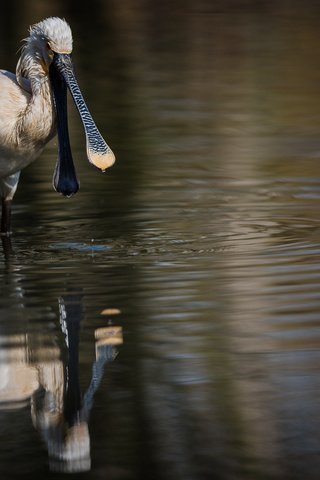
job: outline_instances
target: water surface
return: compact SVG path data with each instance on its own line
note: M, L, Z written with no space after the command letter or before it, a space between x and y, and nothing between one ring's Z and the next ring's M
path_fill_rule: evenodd
M320 236L319 217L320 195L320 70L317 54L319 35L317 2L310 2L308 9L296 2L226 2L163 2L158 6L143 2L92 2L92 22L87 22L88 10L72 9L73 2L66 2L53 13L37 2L28 2L15 29L8 34L11 56L2 41L0 52L2 67L14 68L14 52L29 23L51 14L65 16L73 26L75 40L74 55L79 82L96 122L117 155L117 164L104 175L87 164L81 123L70 103L70 128L72 148L81 184L80 192L68 201L53 192L51 182L58 146L54 139L39 159L23 172L14 207L12 246L5 244L0 261L0 470L2 478L62 478L66 472L76 472L87 479L283 479L319 478L320 315ZM14 21L8 11L8 25Z

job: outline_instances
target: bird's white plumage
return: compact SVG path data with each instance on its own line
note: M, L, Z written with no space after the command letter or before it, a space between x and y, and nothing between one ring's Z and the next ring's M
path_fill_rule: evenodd
M55 112L52 99L51 88L49 80L49 66L52 58L49 54L50 49L60 53L70 53L72 49L72 32L66 21L56 17L50 17L30 27L30 34L21 50L21 55L17 65L16 75L4 70L0 70L0 194L3 202L12 201L19 180L20 170L37 158L46 144L55 135Z
M52 138L55 132L55 114L52 101L51 89L48 76L49 65L51 60L48 55L48 45L57 52L70 52L72 48L72 32L66 21L56 17L50 17L30 27L30 32L21 51L21 56L18 62L16 75L6 71L0 71L0 179L17 172L26 166L38 156L47 142Z

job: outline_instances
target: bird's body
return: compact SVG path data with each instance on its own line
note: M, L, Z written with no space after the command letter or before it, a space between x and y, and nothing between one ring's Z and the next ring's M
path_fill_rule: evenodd
M55 116L51 93L48 83L43 85L38 95L33 95L21 87L16 80L16 76L5 71L0 71L0 104L1 108L0 121L0 178L2 179L23 169L39 155L46 144L55 135Z
M0 69L0 193L2 200L2 215L1 234L10 234L10 205L18 184L20 171L38 157L47 143L55 134L58 126L59 148L59 155L54 178L54 185L57 191L69 197L78 190L78 184L73 164L68 136L66 102L66 85L70 89L84 125L87 142L87 154L91 163L104 170L114 163L114 155L102 138L88 111L74 76L71 59L72 45L72 35L69 25L62 19L51 17L30 27L30 35L25 41L17 66L16 75Z

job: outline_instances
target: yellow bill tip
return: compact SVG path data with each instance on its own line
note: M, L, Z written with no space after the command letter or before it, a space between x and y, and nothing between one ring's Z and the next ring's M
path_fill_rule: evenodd
M104 172L107 168L111 167L115 162L115 156L111 149L109 149L106 153L102 154L96 152L88 151L88 158L90 162L91 163L98 168Z
M105 308L99 313L102 315L119 315L121 312L122 311L118 308Z

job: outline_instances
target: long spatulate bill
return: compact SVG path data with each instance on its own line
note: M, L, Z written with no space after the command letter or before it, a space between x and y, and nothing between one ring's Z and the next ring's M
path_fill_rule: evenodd
M71 151L69 138L67 112L67 90L65 82L62 76L52 63L49 72L53 93L56 112L56 116L58 139L58 157L53 178L53 184L56 191L66 196L70 196L76 193L79 188L79 183L76 174Z
M77 82L73 69L72 60L70 54L55 54L52 64L59 72L65 81L70 91L81 118L85 130L87 154L89 161L98 168L104 171L115 163L115 157L112 151L103 138L94 122L85 102L82 94Z

